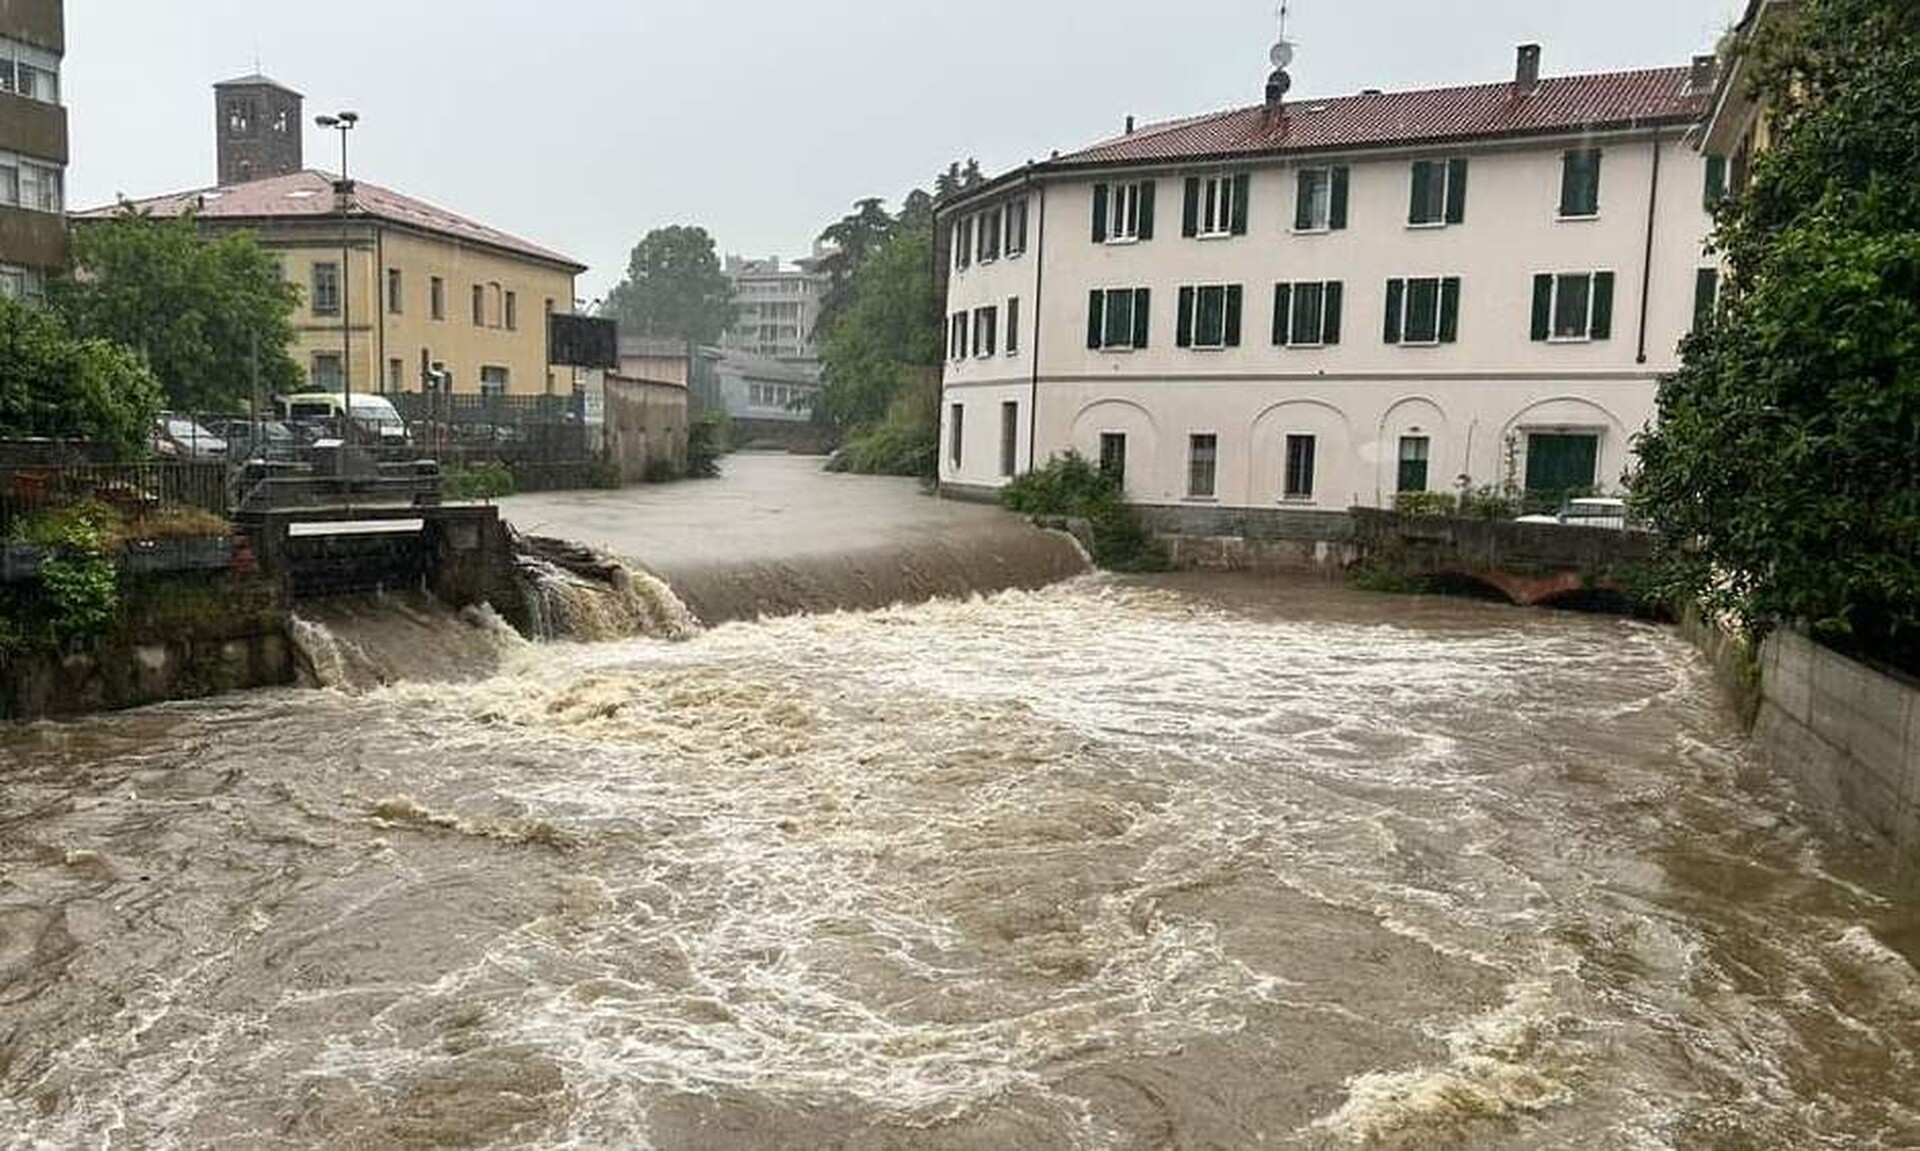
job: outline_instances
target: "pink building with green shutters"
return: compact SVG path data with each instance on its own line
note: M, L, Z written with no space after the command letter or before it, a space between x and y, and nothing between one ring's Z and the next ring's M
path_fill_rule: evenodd
M1715 82L1711 57L1683 67L1564 77L1541 77L1539 48L1522 47L1512 80L1460 88L1286 100L1147 126L1000 177L940 205L948 320L940 475L949 491L987 492L1069 448L1122 473L1130 499L1147 505L1324 510L1390 505L1397 493L1511 485L1534 490L1618 489L1631 463L1632 437L1653 417L1658 378L1674 369L1703 285L1714 173L1694 139Z

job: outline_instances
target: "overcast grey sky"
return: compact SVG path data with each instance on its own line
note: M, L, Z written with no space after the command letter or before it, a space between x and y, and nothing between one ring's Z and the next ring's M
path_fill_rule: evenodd
M1144 121L1257 102L1275 29L1273 0L577 0L536 5L520 0L174 0L69 0L65 90L74 138L69 197L77 208L213 183L212 84L254 68L306 94L308 114L352 107L365 117L354 140L353 173L560 250L592 266L579 291L596 297L621 276L630 246L651 226L697 222L712 231L722 252L793 257L858 196L899 197L956 158L976 155L990 173L1115 133L1130 112ZM1741 0L1616 0L1606 5L1555 0L1295 0L1291 32L1300 43L1295 92L1305 96L1505 79L1518 42L1542 42L1547 73L1674 65L1708 49L1744 6ZM308 122L307 164L332 169L337 147Z

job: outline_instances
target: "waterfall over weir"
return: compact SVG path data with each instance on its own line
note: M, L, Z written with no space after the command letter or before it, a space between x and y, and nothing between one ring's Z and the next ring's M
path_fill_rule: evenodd
M383 592L302 602L292 629L306 683L358 691L399 682L461 682L491 677L532 641L601 643L644 636L673 642L690 638L707 625L769 617L875 610L899 604L1039 588L1084 573L1090 564L1077 543L1064 533L1042 531L1011 518L953 526L936 536L920 534L885 545L834 547L831 541L785 556L680 557L659 576L597 549L546 536L515 535L524 636L489 607L456 611L419 592Z
M456 611L422 592L382 592L302 602L291 626L305 683L355 692L400 682L464 682L491 677L537 642L603 642L643 636L667 640L685 640L700 630L699 622L662 580L567 541L521 536L517 567L530 633L524 637L488 605Z

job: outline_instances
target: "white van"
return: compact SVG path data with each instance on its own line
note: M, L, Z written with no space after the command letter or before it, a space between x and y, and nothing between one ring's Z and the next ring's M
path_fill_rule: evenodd
M411 442L407 425L393 405L385 396L356 393L351 396L352 415L357 427L374 438L380 446L405 446ZM309 392L288 395L278 398L282 419L295 424L323 423L338 429L348 398L340 393Z

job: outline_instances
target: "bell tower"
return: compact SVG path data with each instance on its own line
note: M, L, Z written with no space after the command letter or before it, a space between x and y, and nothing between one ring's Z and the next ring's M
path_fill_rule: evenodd
M218 183L223 186L288 174L303 169L302 118L303 96L258 73L214 85L215 98Z

